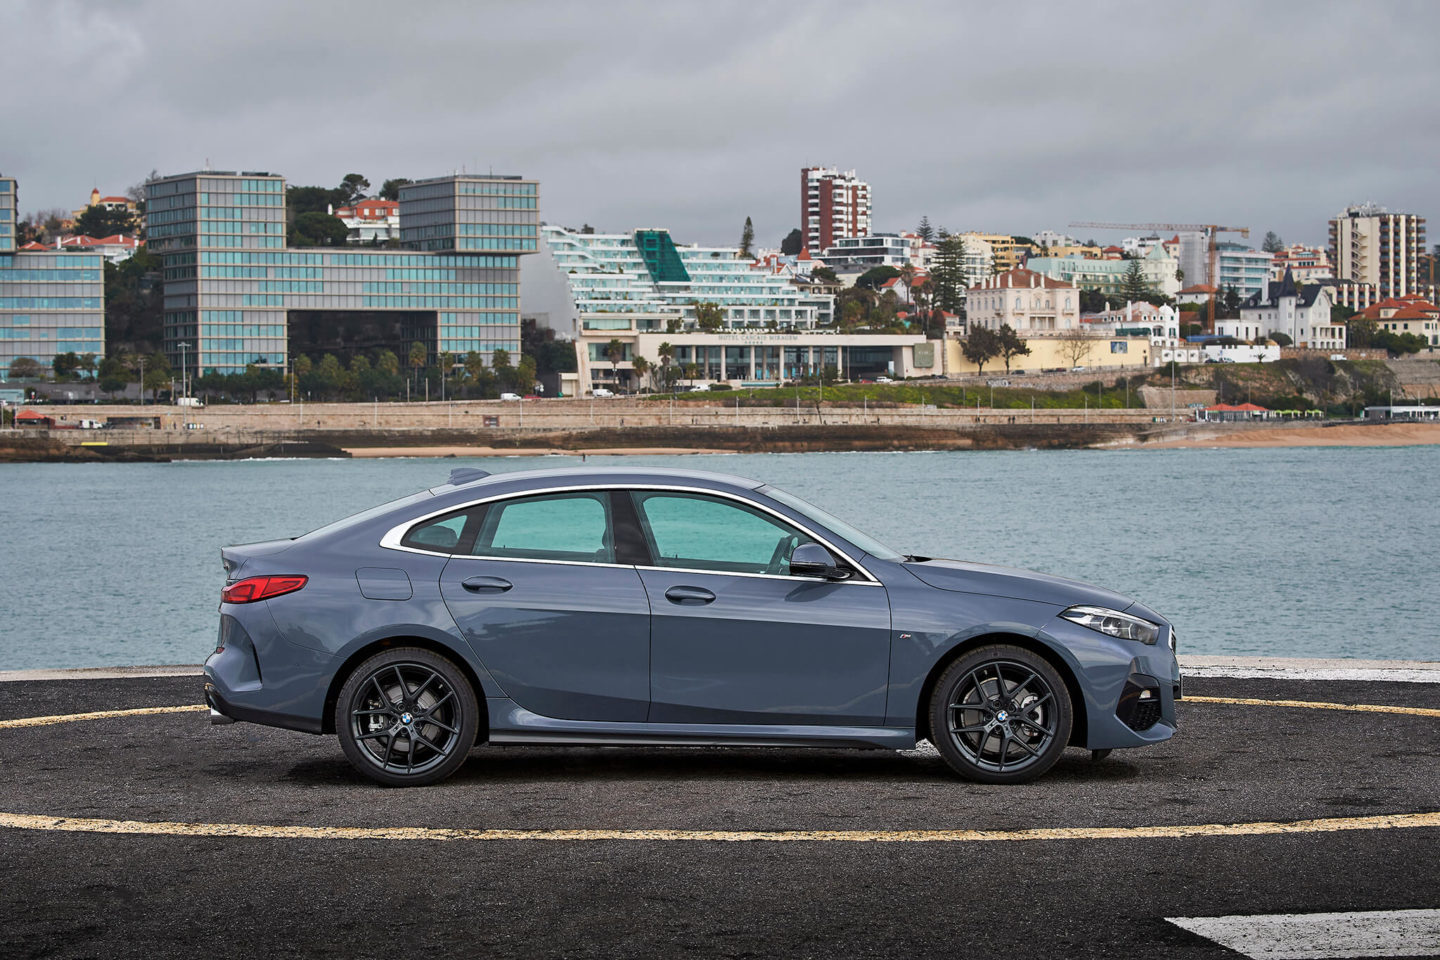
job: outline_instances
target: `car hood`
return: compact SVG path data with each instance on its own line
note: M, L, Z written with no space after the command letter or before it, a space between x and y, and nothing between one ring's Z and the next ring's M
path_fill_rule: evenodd
M1065 607L1080 604L1092 604L1123 611L1135 604L1133 600L1120 594L1081 582L1016 568L944 559L904 562L904 568L923 582L937 589L1042 602Z

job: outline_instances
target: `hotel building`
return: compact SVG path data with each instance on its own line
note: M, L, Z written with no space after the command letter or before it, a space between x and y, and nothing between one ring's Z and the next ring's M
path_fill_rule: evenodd
M201 171L159 178L147 184L147 245L164 260L164 344L171 363L194 374L243 372L248 365L287 370L290 354L313 346L328 352L386 347L401 353L422 342L430 354L519 350L519 257L538 249L538 182L511 176L447 176L406 184L399 193L400 250L362 252L330 248L287 248L284 178L270 173ZM306 337L291 337L298 326Z
M817 257L842 239L869 235L871 227L871 200L869 184L858 179L854 170L842 172L834 168L808 167L801 170L801 226L804 248L813 256Z
M735 385L771 385L833 367L839 375L856 377L892 373L913 367L913 347L925 344L923 335L840 334L823 328L833 321L833 297L794 283L784 274L739 256L738 248L678 245L663 228L616 234L583 233L548 224L541 228L544 250L526 266L527 305L551 328L576 340L580 390L583 396L597 387L632 391L643 385L633 368L637 355L658 366L662 342L673 347L672 366L681 370L694 363L696 376L683 378L686 383L730 382ZM718 331L701 331L696 318L696 302L718 305L723 324ZM619 341L620 349L612 358L611 340Z
M0 379L8 375L10 363L23 356L49 368L57 354L69 353L104 355L103 257L99 253L16 250L17 190L15 179L0 177Z

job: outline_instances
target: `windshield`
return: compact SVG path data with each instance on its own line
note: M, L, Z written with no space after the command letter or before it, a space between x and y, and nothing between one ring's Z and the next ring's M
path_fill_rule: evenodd
M902 555L877 540L821 509L785 491L768 485L760 487L755 491L784 504L819 525L833 532L866 553L881 560L894 561L903 559Z

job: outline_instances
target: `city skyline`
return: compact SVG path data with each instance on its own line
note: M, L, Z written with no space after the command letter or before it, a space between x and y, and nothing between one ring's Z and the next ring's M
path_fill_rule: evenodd
M755 222L757 246L775 247L796 223L795 168L809 164L853 169L872 186L875 231L911 230L924 214L936 227L1027 234L1085 219L1237 223L1293 241L1324 245L1328 220L1350 204L1368 201L1425 217L1440 207L1440 190L1427 165L1439 134L1414 120L1414 109L1440 91L1440 74L1422 45L1440 20L1440 8L1419 4L1212 4L1198 11L1100 3L1063 31L1046 12L920 4L900 16L876 4L655 10L643 4L438 6L398 20L382 4L351 3L345 23L318 6L297 8L262 0L217 10L136 0L121 6L23 2L0 9L0 30L72 66L10 105L12 134L0 148L0 171L21 181L20 211L77 207L92 186L117 194L148 175L204 168L276 170L294 184L332 185L352 170L368 176L375 191L387 177L520 171L547 184L546 221L571 226L664 223L682 243L735 243L746 215ZM264 63L264 79L237 94L232 79Z

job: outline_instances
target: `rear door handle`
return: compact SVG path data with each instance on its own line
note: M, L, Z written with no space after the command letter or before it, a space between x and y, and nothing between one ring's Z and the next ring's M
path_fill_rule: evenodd
M665 594L666 598L673 603L686 605L707 604L715 600L717 596L712 592L704 588L689 586L677 585L668 589Z
M461 584L466 590L474 592L497 593L502 593L512 588L512 583L502 578L487 576L475 576L464 579Z

